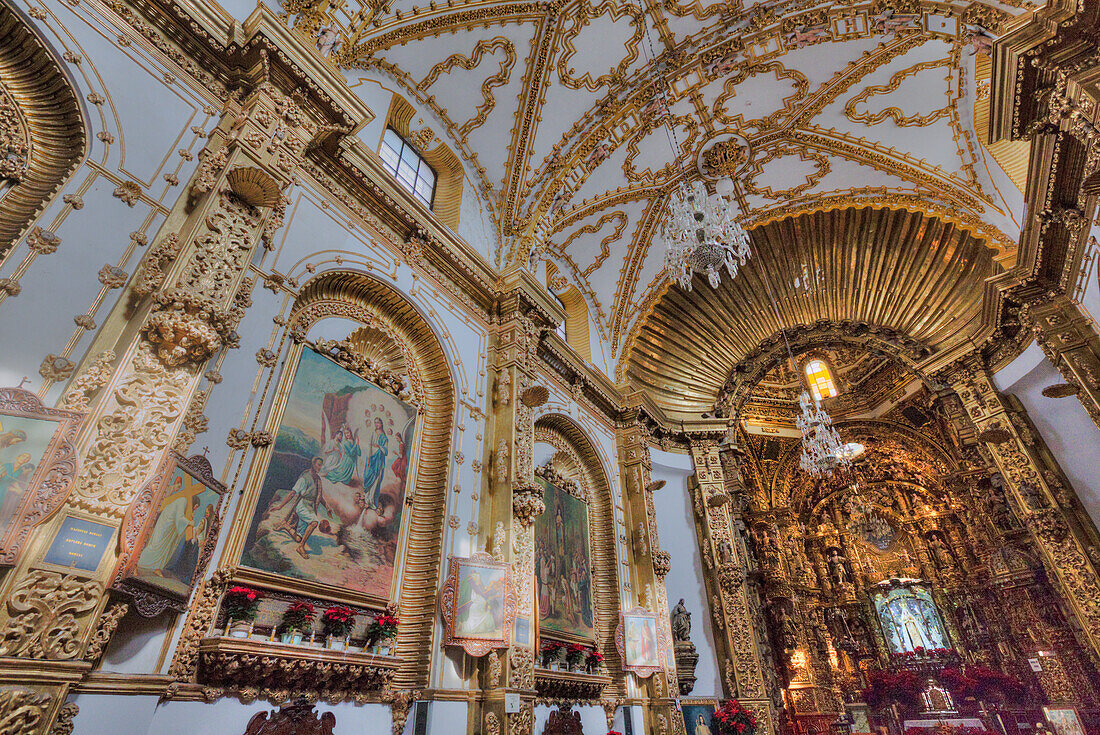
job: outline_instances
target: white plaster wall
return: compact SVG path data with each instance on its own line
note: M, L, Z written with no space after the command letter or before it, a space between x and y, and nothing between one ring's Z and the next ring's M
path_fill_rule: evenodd
M1040 393L1045 387L1065 381L1056 369L1040 352L1038 361L1033 353L1039 349L1033 345L1015 361L995 375L995 382L1000 389L1017 397L1027 410L1029 416L1073 486L1085 508L1095 523L1100 523L1100 466L1096 461L1100 444L1100 433L1077 398L1046 398Z
M242 703L236 700L222 699L210 704L199 702L159 702L156 696L84 695L70 699L80 707L74 722L74 735L223 735L239 735L244 732L250 719L257 713L268 712L278 708L264 702ZM317 705L317 712L333 712L336 718L335 732L359 735L392 735L390 710L387 705L342 703L338 705ZM412 731L412 717L406 722L405 734ZM432 730L441 733L448 730Z
M606 732L606 716L602 707L593 706L573 707L572 710L580 712L582 728L585 733L597 733L601 734ZM555 708L537 704L534 711L534 733L542 733L550 714ZM622 718L622 713L617 713L617 718ZM641 729L635 729L635 733L641 733Z
M197 164L194 156L205 141L190 128L209 129L216 123L204 109L211 101L204 92L166 74L176 72L147 57L140 42L123 49L113 41L131 32L110 25L91 3L73 5L55 0L45 0L46 19L38 20L23 16L59 58L66 50L80 57L79 63L61 61L84 111L88 156L34 224L61 236L60 249L54 254L37 256L19 279L22 293L0 299L0 342L19 347L0 352L0 386L16 385L25 375L31 379L25 387L36 391L42 382L37 370L46 354L62 355L69 341L74 340L68 358L78 363L91 342L92 333L76 327L72 318L87 311L100 325L123 291L104 289L98 278L99 269L109 264L132 274L144 250L129 252L131 232L142 232L151 240ZM0 266L0 277L10 277L29 252L25 240L18 243ZM130 181L142 186L142 198L131 207L112 195L119 183ZM89 104L87 94L94 92L106 98L102 105ZM78 209L62 200L68 195L78 196L83 205ZM63 387L57 384L48 396L50 403L59 396ZM164 177L174 175L181 183L172 186Z
M665 452L651 449L652 480L665 480L666 485L653 494L661 547L670 553L671 571L664 579L671 609L681 597L692 617L691 639L700 657L695 672L697 680L690 697L722 696L722 688L703 574L702 558L694 524L688 480L695 472L690 455Z

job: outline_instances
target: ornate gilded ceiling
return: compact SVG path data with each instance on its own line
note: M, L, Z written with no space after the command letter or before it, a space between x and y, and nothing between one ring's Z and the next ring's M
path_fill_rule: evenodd
M885 0L823 4L807 0L781 0L750 4L673 0L645 5L619 1L419 3L415 0L330 7L314 0L288 0L286 7L303 29L334 24L344 35L332 56L356 85L383 78L423 111L420 139L444 141L460 155L496 227L496 264L525 261L532 251L558 264L560 289L574 284L587 298L598 330L618 363L633 327L663 285L663 246L654 240L669 192L683 176L713 179L719 170L736 176L736 200L748 225L830 207L887 203L964 224L1011 260L1021 195L984 147L984 132L974 131L975 105L988 94L988 81L975 76L975 61L1009 18L1032 3L968 3ZM671 143L666 122L676 131Z
M810 346L849 344L887 355L916 370L926 360L970 343L981 328L983 281L994 273L993 251L969 230L926 216L905 211L863 208L811 213L762 225L750 232L754 255L737 278L712 291L700 278L691 292L669 287L641 323L625 361L625 376L649 393L667 412L696 416L709 411L721 393L735 392L742 379L750 390L771 370L787 358L787 341L797 355ZM780 326L787 330L786 342L780 337Z

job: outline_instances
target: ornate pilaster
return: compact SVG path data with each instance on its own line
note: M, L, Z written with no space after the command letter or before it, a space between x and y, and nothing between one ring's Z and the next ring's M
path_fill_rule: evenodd
M997 391L986 368L975 361L953 371L949 377L963 408L978 432L978 439L984 442L989 456L1002 476L1005 489L1041 555L1051 580L1058 587L1077 622L1083 645L1089 648L1095 659L1100 653L1100 587L1095 566L1087 553L1096 530L1086 528L1075 509L1075 498L1057 470L1041 453L1041 442L1010 402Z
M1078 397L1094 422L1100 429L1100 338L1091 319L1083 314L1078 304L1066 295L1050 294L1025 305L1021 312L1022 321L1031 327L1037 342L1053 365L1058 369L1068 384L1074 388Z
M668 553L660 548L651 480L652 465L648 445L648 433L636 414L628 417L629 423L618 432L617 439L627 535L631 542L629 546L633 560L631 584L637 604L657 613L658 625L665 626L665 640L673 641L670 625L668 599L663 577L669 572ZM664 673L658 673L643 681L649 698L645 708L647 726L658 733L660 717L671 718L664 721L676 723L680 721L672 700L678 695L678 684L674 661L670 660Z
M529 735L533 727L535 646L534 521L544 510L541 487L535 484L532 457L534 441L534 409L546 401L546 390L536 384L536 354L541 331L553 325L553 318L543 307L530 277L519 269L505 275L503 293L494 310L492 339L488 364L494 376L489 398L487 455L485 461L489 468L483 487L486 499L481 506L481 528L494 529L493 553L512 564L512 574L517 588L516 607L517 629L528 631L526 640L514 640L508 652L492 653L484 661L481 673L485 697L477 714L481 731ZM521 712L508 714L504 713L504 694L509 691L521 693Z
M717 441L695 439L690 446L695 469L693 499L699 543L704 547L704 556L714 560L714 567L707 576L707 590L711 597L715 639L720 642L724 687L726 696L735 697L756 713L763 732L775 733L777 724L758 638L764 632L755 630L746 581L748 569L746 543L736 523L734 506L726 489L741 490L742 484L736 461L722 462Z
M284 194L311 140L325 121L321 113L310 114L270 81L267 54L261 50L256 64L241 81L253 85L227 100L219 126L212 132L192 180L167 217L124 301L100 331L87 368L74 383L88 414L78 445L80 468L65 506L50 521L35 529L23 555L0 589L0 637L8 663L0 663L0 680L16 678L33 685L45 709L37 725L26 732L47 732L72 684L79 681L101 655L111 632L95 625L101 617L114 626L125 610L116 606L105 618L107 576L113 572L117 544L109 542L95 571L65 573L42 561L45 551L69 514L100 525L111 536L121 532L122 518L136 495L153 477L187 418L207 361L219 351L240 342L235 330L251 302L252 279L246 276L255 249L269 242L282 221ZM11 658L36 660L32 668ZM200 391L203 402L211 391Z

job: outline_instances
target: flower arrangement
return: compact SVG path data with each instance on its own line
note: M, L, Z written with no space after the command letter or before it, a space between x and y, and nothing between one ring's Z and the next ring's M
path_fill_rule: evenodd
M383 614L374 618L368 627L367 632L368 638L373 642L390 640L396 635L398 627L399 621L396 616L388 614Z
M558 657L565 644L554 640L546 640L541 643L540 650L543 667L547 667L549 663Z
M222 605L228 620L250 622L254 620L257 614L259 604L264 596L260 591L251 588L240 586L234 586L225 593Z
M902 660L948 658L957 657L958 653L954 649L940 648L928 649L919 646L910 651L896 652L891 654L893 658Z
M873 670L868 672L867 677L868 686L863 690L862 695L865 702L874 707L895 703L910 706L918 704L921 688L920 682L913 672L906 670L896 671Z
M976 665L968 665L963 668L948 667L943 669L939 675L940 680L956 699L988 700L1000 697L1014 701L1021 699L1026 691L1025 685L1017 678L986 666Z
M607 735L623 735L618 731L611 730L609 731L608 731Z
M604 659L604 656L598 651L593 648L587 651L587 660L586 662L589 670L597 669Z
M288 607L284 612L279 626L283 631L290 632L302 632L310 630L315 616L315 609L312 603L305 601L299 601Z
M326 609L322 616L322 622L325 634L337 638L342 638L347 636L355 623L355 612L347 606L337 605Z
M587 657L587 647L581 644L573 643L574 644L569 644L566 655L566 661L570 667L574 667L578 665L582 659Z
M712 729L719 735L754 735L758 724L757 720L753 713L742 706L736 699L724 701L719 709L715 711L712 720Z

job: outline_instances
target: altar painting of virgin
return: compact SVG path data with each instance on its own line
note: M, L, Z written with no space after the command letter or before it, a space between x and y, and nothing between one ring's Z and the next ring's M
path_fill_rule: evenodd
M872 597L884 634L892 654L913 653L917 649L929 650L950 648L949 642L937 608L929 591L924 586L905 586L886 590L876 590Z
M308 348L301 353L242 553L241 565L262 571L330 586L380 600L390 599L406 490L408 485L417 413L415 407Z
M538 583L538 596L541 632L553 637L592 641L595 637L591 589L591 570L587 503L541 477L535 477L544 490L545 511L535 521L535 572Z

